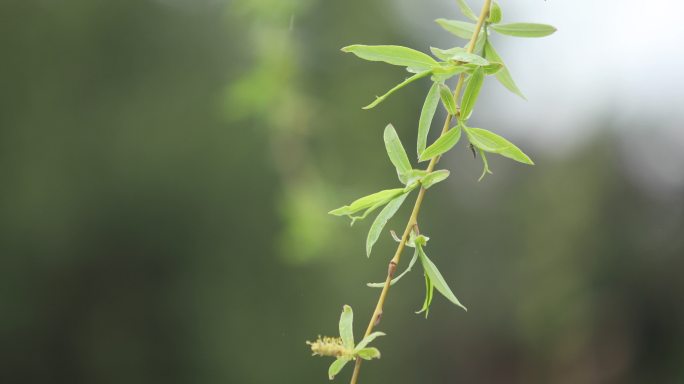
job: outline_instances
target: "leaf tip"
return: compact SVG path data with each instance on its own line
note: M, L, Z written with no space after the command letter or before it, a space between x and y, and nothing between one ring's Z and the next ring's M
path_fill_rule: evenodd
M535 164L531 158L525 154L523 152L523 156L522 159L518 160L520 162L527 165L535 165Z
M346 207L346 206L338 208L332 210L328 212L328 214L336 216L342 216L343 214L343 212Z

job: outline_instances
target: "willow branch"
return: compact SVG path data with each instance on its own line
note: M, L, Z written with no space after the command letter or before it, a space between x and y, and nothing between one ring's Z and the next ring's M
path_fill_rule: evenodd
M364 337L369 335L373 332L374 327L378 325L382 317L384 304L388 294L391 280L392 280L398 264L411 232L417 225L418 215L427 189L421 187L417 198L407 224L395 253L389 264L387 275L385 282L374 311L372 315L365 333ZM486 0L482 8L473 34L467 48L467 53L473 53L477 38L488 15L491 3L491 0ZM362 359L357 357L353 373L350 384L356 384L358 380ZM458 101L465 79L465 74L461 73L454 91L454 98ZM450 130L450 123L454 115L447 114L440 137ZM439 156L432 158L426 170L428 173L433 171L439 159Z

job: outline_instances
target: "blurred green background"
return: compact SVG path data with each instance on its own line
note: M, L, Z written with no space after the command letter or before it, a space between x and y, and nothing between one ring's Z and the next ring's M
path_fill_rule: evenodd
M382 280L394 243L383 235L370 261L363 256L368 220L349 228L348 221L325 214L356 197L398 184L382 145L382 128L391 121L410 150L427 82L411 86L370 112L359 108L406 75L401 69L363 62L338 50L349 43L400 44L422 49L462 44L432 22L436 17L461 18L453 1L193 0L5 0L0 3L0 177L0 383L325 383L329 359L312 358L304 342L320 335L335 335L342 304L355 308L357 335L364 329L378 294L364 283ZM683 383L684 377L684 156L682 75L668 69L681 67L683 54L661 47L684 36L676 23L666 24L684 7L657 0L652 7L668 5L672 14L630 30L624 24L644 17L642 2L627 1L619 11L590 2L503 1L504 20L549 22L560 28L556 36L534 41L496 40L530 102L519 101L494 82L487 84L473 122L511 138L538 163L530 168L502 159L490 159L494 174L478 184L480 165L462 145L442 160L452 177L429 192L421 216L421 230L431 237L428 251L469 311L463 312L438 296L427 320L413 313L422 305L423 278L415 271L391 291L380 328L390 335L376 342L384 357L363 367L361 383ZM388 227L403 229L407 206ZM346 383L350 368L337 379Z

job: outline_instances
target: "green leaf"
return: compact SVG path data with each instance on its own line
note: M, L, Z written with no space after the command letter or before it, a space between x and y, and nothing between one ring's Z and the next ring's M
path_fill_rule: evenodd
M342 52L349 52L354 54L360 58L370 61L378 61L385 62L392 65L403 66L422 71L429 70L438 64L433 58L426 54L416 50L402 46L388 45L351 45L346 47L342 48Z
M488 65L489 63L486 59L476 54L468 52L465 48L460 47L456 47L445 50L433 47L430 48L434 56L439 58L445 61L452 61L457 62L468 63L481 66Z
M484 71L485 75L492 75L496 74L500 71L505 68L504 64L503 64L499 62L490 62L490 64L482 67Z
M364 348L375 339L378 337L387 335L385 333L376 331L365 337L360 341L356 347L355 346L354 352L358 352L360 350Z
M502 12L501 8L497 2L492 2L490 9L489 14L487 21L488 22L494 24L496 24L500 22L502 18Z
M418 257L417 251L415 251L413 256L406 270L399 275L394 278L390 281L390 286L394 285L397 282L405 275L409 272L410 272L416 261ZM367 286L373 288L383 288L385 283L381 282L382 283L367 283ZM398 239L398 243L402 240Z
M434 56L441 60L446 61L450 60L452 54L449 49L442 49L434 47L430 47L430 50ZM462 48L464 51L466 50ZM459 48L461 47L456 47Z
M477 39L476 42L473 52L478 54L482 54L484 46L484 45L488 39L487 38L487 28L485 25L484 30L484 32L479 34Z
M431 304L433 297L434 287L432 283L430 278L427 273L424 273L425 282L426 288L426 293L423 305L420 310L415 313L418 314L425 312L425 316L427 319L429 312L429 308Z
M479 67L471 64L465 64L466 70L467 73L472 75L478 68L482 68L485 75L491 75L497 73L504 68L504 64L497 62L490 62L488 65Z
M339 322L339 330L340 336L343 342L344 347L348 349L354 349L353 323L353 313L352 308L348 305L344 305L342 314L341 314Z
M441 18L436 20L436 21L442 28L458 37L469 40L475 32L476 25L472 23L454 20L449 20Z
M476 147L486 152L495 153L512 159L525 164L533 165L532 160L517 147L506 139L490 131L479 128L465 128L469 141Z
M489 169L488 162L486 155L484 151L480 149L478 149L479 152L481 156L483 163L483 171L481 175L478 180L478 182L482 180L486 174L492 174L491 170Z
M482 87L485 77L483 68L478 68L472 74L464 91L461 102L461 109L460 120L465 121L470 117Z
M385 225L394 215L402 205L409 193L404 193L390 201L377 216L373 222L367 236L366 249L367 257L370 257L373 245L376 243Z
M443 84L440 84L439 89L440 93L440 97L448 113L453 116L457 114L457 108L456 103L450 88Z
M365 348L358 351L357 354L359 357L365 360L378 359L381 357L380 351L376 348L372 347L368 348Z
M420 154L426 147L428 135L439 101L439 83L435 82L431 87L427 95L421 111L418 128L417 149L417 153Z
M362 107L364 109L371 109L378 105L386 99L391 95L400 89L417 80L428 76L433 72L430 70L425 70L427 71L420 72L406 79L391 89L381 96L378 97L372 102L366 106Z
M388 124L385 129L383 135L386 151L390 160L395 167L397 174L402 182L405 183L405 180L401 180L405 174L412 170L412 168L404 148L392 124Z
M490 28L501 34L519 37L542 37L550 35L556 32L556 28L550 25L533 23L511 23L507 24L503 24L491 25Z
M446 61L450 60L450 59L453 54L451 51L454 48L450 49L442 49L434 47L430 47L430 49L433 55L441 60ZM466 49L460 47L455 47L458 48L463 49L464 52L465 50Z
M444 180L449 176L450 172L447 170L439 170L432 172L427 175L421 179L421 184L423 188L428 189L432 186Z
M331 364L328 371L329 379L333 381L334 378L350 360L350 359L343 357L339 357Z
M417 181L421 179L429 173L425 170L415 169L413 169L408 172L404 174L404 178L407 180L406 184L411 185Z
M478 21L478 18L473 11L465 1L466 0L457 0L457 3L459 8L463 14L465 16L470 19L474 21Z
M432 71L432 76L431 78L433 82L441 83L445 81L458 74L465 72L467 69L467 67L459 64L449 63L442 63L439 67L435 67Z
M423 151L419 157L420 162L428 160L434 157L439 156L451 149L459 140L461 136L461 130L460 126L455 126L450 129L444 134L440 136L437 140L424 151Z
M396 189L383 190L370 195L365 196L356 200L349 205L344 206L331 211L328 213L337 216L349 216L359 211L369 209L377 206L381 206L387 203L400 194L404 193L404 188L394 188Z
M501 70L496 73L496 77L499 82L506 88L510 91L517 95L526 100L526 98L520 90L512 78L511 74L508 70L505 66ZM493 46L488 42L484 46L485 53L485 57L491 61L498 62L504 64L502 59L495 50Z
M425 272L436 289L450 301L467 311L466 307L463 306L453 293L437 268L431 260L427 256L423 250L421 245L417 244L417 249Z

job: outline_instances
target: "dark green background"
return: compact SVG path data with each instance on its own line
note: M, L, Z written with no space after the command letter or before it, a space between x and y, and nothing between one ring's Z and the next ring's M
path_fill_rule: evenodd
M319 334L336 335L338 317L343 303L355 308L357 336L365 327L378 293L363 284L382 279L394 243L385 235L368 261L363 254L367 221L349 228L347 221L325 213L361 195L398 184L382 147L381 128L393 122L410 151L426 82L407 89L369 113L358 108L404 75L400 69L362 62L339 52L339 47L356 42L426 46L430 43L391 17L384 2L348 1L65 1L9 0L0 3L0 383L325 383L328 359L312 358L304 342ZM480 166L462 145L441 162L452 171L450 179L429 191L421 216L421 230L432 237L427 250L469 312L464 312L437 296L428 320L412 313L422 305L423 276L415 271L391 291L380 329L389 334L374 344L384 353L381 361L364 365L362 383L680 383L684 381L684 193L653 194L628 177L625 156L615 144L620 127L604 114L593 119L597 133L563 157L527 149L538 165L529 168L498 158L490 159L495 174L477 184ZM389 226L400 231L408 213L406 206ZM338 381L347 382L350 369L344 370ZM554 71L538 74L540 83ZM505 127L490 127L507 136ZM530 130L544 130L530 121Z

